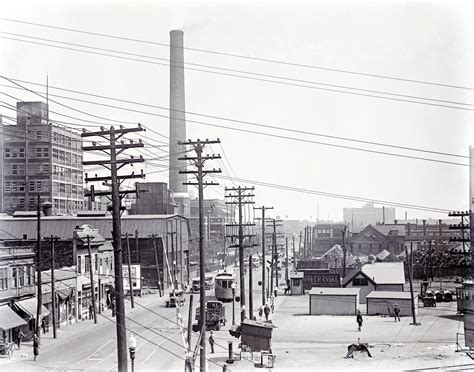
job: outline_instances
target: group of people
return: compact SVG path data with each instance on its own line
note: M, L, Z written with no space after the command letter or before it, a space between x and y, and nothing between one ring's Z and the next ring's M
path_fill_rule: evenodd
M270 312L273 313L274 311L274 305L273 296L271 299L270 306L267 302L264 306L260 305L258 309L258 314L260 319L263 319L263 316L265 316L265 320L268 321L269 319Z
M19 327L16 331L15 337L15 341L17 345L17 349L20 350L22 341L24 340L25 336L21 329ZM33 337L33 352L35 362L39 353L39 347L40 349L39 340L37 334L35 333Z

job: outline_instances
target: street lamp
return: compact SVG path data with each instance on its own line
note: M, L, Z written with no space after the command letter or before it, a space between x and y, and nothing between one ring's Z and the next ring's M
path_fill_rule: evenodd
M130 334L128 341L129 350L131 362L131 368L132 372L134 372L134 365L135 355L136 345L137 343L135 337L132 335L134 334Z
M232 325L235 325L235 293L236 285L233 281L231 285L232 293Z

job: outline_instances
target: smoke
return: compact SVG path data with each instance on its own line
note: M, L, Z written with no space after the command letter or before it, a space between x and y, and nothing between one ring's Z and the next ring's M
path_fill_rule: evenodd
M184 30L182 31L186 32L189 32L201 30L207 27L207 26L210 22L210 18L203 18L197 20L190 23L186 23L178 29Z

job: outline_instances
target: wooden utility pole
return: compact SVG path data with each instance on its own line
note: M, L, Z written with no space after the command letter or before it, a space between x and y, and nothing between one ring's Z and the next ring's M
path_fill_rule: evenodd
M206 368L206 339L205 335L206 331L205 322L205 304L205 260L204 241L205 237L204 226L204 216L203 203L204 199L203 190L205 186L218 185L216 182L204 182L205 175L215 173L220 173L221 169L204 170L204 163L208 160L221 159L220 155L207 155L203 156L203 150L206 144L219 144L220 140L207 140L201 141L199 138L197 141L179 142L177 143L184 146L193 146L196 156L192 157L185 156L177 159L182 160L191 161L197 169L192 171L184 170L180 170L179 174L194 174L196 178L197 182L185 182L184 185L194 185L198 187L199 221L199 239L200 261L200 313L199 328L203 331L200 342L200 371L205 372Z
M126 235L127 251L127 257L128 275L129 287L130 291L130 295L131 307L134 308L134 298L132 282L131 271L131 262L130 247L129 236L131 236L132 235L127 233Z
M91 251L91 247L90 243L93 238L92 236L87 235L86 237L87 241L87 245L89 260L89 271L91 287L91 298L92 302L93 310L94 323L97 324L96 304L95 301L95 286L93 274L92 257Z
M46 238L49 242L51 249L51 290L52 306L52 310L51 315L52 313L53 334L53 338L57 337L56 311L57 311L56 301L55 278L55 242L59 240L59 237L54 237L52 234L50 238Z
M254 244L250 244L251 239L255 237L255 235L250 233L244 235L244 228L254 226L254 223L243 223L243 206L247 204L254 204L252 199L254 196L253 192L255 187L245 187L239 186L236 188L225 188L225 197L231 199L226 204L238 205L238 224L228 224L229 227L238 227L238 232L237 236L238 240L238 244L236 245L239 249L239 260L240 292L241 322L245 319L245 307L246 303L245 288L245 278L244 255L244 248L254 246ZM247 245L244 245L244 238L248 238L249 242ZM233 234L229 235L226 237L237 237Z
M292 244L293 260L293 271L296 271L296 262L295 245L295 237L293 234L292 239Z
M250 255L249 258L249 319L252 320L253 320L253 292L252 294L253 288L253 284L252 282L253 278L252 255Z
M289 264L288 257L288 237L285 238L286 242L286 259L285 276L285 281L287 282L289 278L289 273L288 262Z
M157 284L160 298L161 296L162 298L162 285L160 272L159 265L157 248L156 243L156 238L155 234L153 234L151 235L153 242L154 252L155 260L157 275Z
M346 231L346 227L345 225L342 231L342 240L343 258L343 278L347 277L346 276L346 266L347 268L346 259L346 252L345 239Z
M85 131L80 135L83 137L97 137L106 138L108 145L99 145L94 142L92 146L83 146L82 151L102 151L109 155L110 159L105 160L83 161L83 165L100 165L110 170L110 176L88 178L86 173L85 182L111 182L111 191L101 191L95 192L93 185L90 192L85 194L93 199L97 196L108 196L112 202L112 230L114 254L115 294L117 348L117 364L118 372L126 372L128 368L128 356L126 330L123 280L121 234L121 199L127 194L135 194L139 197L138 183L135 184L137 190L120 190L120 186L123 181L127 179L138 178L144 178L143 172L139 175L132 174L119 176L117 172L123 167L128 164L145 162L143 157L133 158L116 158L128 149L133 148L145 147L141 140L137 143L130 140L130 143L123 141L117 143L123 136L129 133L144 131L139 123L138 127L132 128L124 128L115 129L112 125L109 130L103 127L97 132L89 132Z
M413 243L410 243L410 252L408 252L408 248L409 247L405 246L405 250L407 262L409 270L410 294L411 292L411 304L413 321L412 325L419 325L421 324L417 323L415 309L416 311L413 284L413 256L412 247Z
M38 192L37 197L37 248L36 255L37 287L37 303L35 327L35 332L38 338L39 342L41 337L39 330L42 306L42 291L41 268L41 262L42 258L41 253L41 202L40 195Z
M273 286L274 277L276 277L276 286L278 289L278 263L277 240L277 234L276 227L282 225L277 225L276 222L280 222L282 220L271 219L272 226L273 230L272 235L272 255L270 268L271 272L270 277L270 292L272 295L274 291Z
M307 235L308 237L307 229L307 225L304 229L304 236L303 249L303 253L302 257L305 258L306 258L307 250Z
M269 207L261 206L262 207L253 208L257 210L260 209L262 210L262 215L261 219L262 223L262 307L266 304L268 296L268 291L266 291L266 280L265 276L266 266L265 241L265 228L266 224L265 211L268 210L273 209L273 207Z

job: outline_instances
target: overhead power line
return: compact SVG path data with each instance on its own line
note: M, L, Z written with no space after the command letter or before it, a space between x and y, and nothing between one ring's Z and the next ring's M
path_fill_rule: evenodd
M307 85L267 79L221 72L200 69L188 67L183 67L184 69L231 77L284 85L332 92L372 98L416 104L467 111L474 111L474 108L462 107L436 103L419 101L407 99L389 97L366 93L360 93L352 91L333 89ZM169 64L161 63L134 58L125 57L116 55L94 52L86 50L66 47L42 43L6 37L2 37L0 38L21 42L52 47L67 50L110 57L115 58L157 65L161 65L167 67L171 66ZM177 67L182 67L182 65L177 65Z
M192 115L215 119L266 128L308 135L353 142L405 150L420 152L463 158L469 158L468 156L444 152L417 148L397 145L380 142L370 141L347 137L337 136L327 134L282 127L249 121L235 119L190 111L175 110L168 107L155 105L129 100L86 92L68 89L55 86L49 86L49 89L64 91L99 98L148 107L153 108L161 109L174 112L184 113L187 115ZM45 86L43 84L17 79L11 79L9 80L39 86ZM0 84L0 86L10 87L9 86Z
M182 49L211 54L233 57L237 58L278 64L327 71L377 78L421 84L468 90L473 90L474 88L466 86L427 81L426 80L412 79L393 76L342 69L323 66L305 64L260 57L254 57L240 54L224 52L207 49L203 49L188 47L182 47ZM134 38L102 33L76 29L56 26L10 18L0 17L0 20L46 28L61 30L65 31L109 38L126 41L130 41L140 43L159 46L170 47L170 44Z
M441 208L395 202L367 198L348 195L333 193L310 189L300 188L291 186L259 181L240 178L235 178L222 175L214 175L215 178L234 180L254 185L274 188L303 193L319 195L333 198L375 203L380 205L400 207L410 209L423 210L433 212L447 214L450 210Z
M7 32L0 32L1 34L16 36L23 38L45 41L53 43L101 51L132 56L142 58L157 60L167 62L166 66L176 63L180 66L184 64L185 65L194 66L214 69L234 73L245 74L267 78L284 80L299 83L324 86L335 88L346 89L367 93L389 95L389 96L436 102L450 104L465 106L474 106L472 103L468 103L424 97L395 93L391 92L354 87L300 79L291 78L284 76L266 74L248 71L196 63L175 61L168 58L163 58L118 50L95 47L88 45L66 42L51 39L35 37L33 36ZM10 40L20 41L20 40L12 38ZM212 71L202 71L205 72L212 73ZM278 81L273 82L278 83Z
M333 147L365 152L410 159L419 160L458 166L469 167L469 164L460 163L430 158L407 155L387 152L369 149L355 147L312 140L269 133L256 131L245 129L225 126L223 125L208 123L189 119L185 119L187 123L191 123L236 131L249 133L283 139L306 143L309 143ZM128 111L150 115L170 119L169 115L164 115L126 108L97 102L74 98L52 94L48 94L51 96L60 97L66 99L98 105Z

